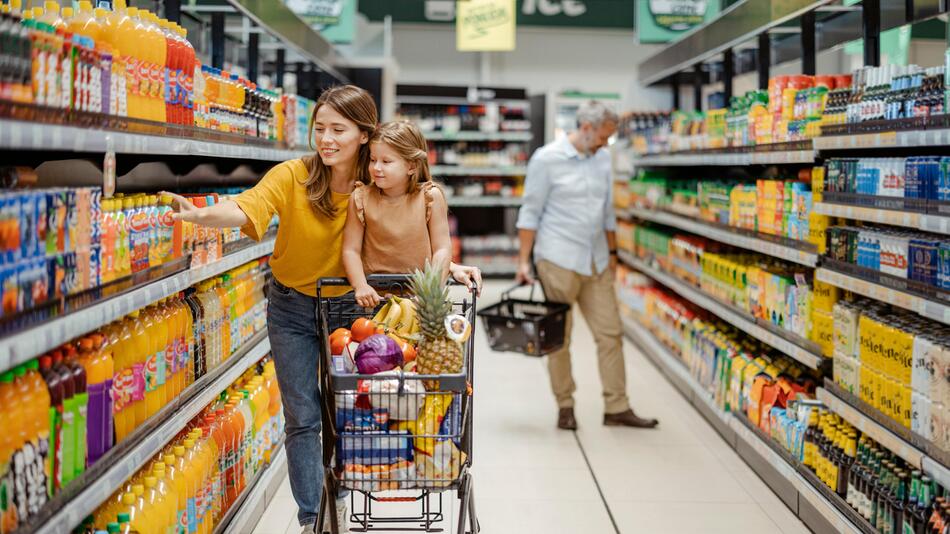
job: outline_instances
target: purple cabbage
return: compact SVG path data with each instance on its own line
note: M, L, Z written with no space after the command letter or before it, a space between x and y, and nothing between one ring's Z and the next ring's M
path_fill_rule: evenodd
M380 334L375 334L366 339L359 344L354 357L357 369L360 374L374 374L394 369L403 365L403 353L398 344L388 336Z

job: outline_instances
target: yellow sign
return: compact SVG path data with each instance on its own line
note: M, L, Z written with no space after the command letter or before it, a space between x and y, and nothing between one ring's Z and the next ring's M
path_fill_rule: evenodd
M457 51L510 51L515 49L516 7L516 0L458 0L456 18Z

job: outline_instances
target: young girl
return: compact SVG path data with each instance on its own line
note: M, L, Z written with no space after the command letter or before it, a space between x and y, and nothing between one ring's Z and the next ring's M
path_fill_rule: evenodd
M426 140L416 126L408 122L390 122L380 126L370 141L370 174L374 183L355 189L350 199L343 237L343 263L349 281L354 289L357 303L365 307L375 307L382 299L366 281L368 274L401 274L424 268L426 260L447 270L451 256L451 242L449 234L446 201L441 189L432 181L428 165Z

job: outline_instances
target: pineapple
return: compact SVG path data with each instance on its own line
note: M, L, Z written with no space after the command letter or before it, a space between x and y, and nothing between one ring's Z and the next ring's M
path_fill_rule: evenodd
M411 288L417 299L416 308L420 336L417 353L417 373L422 374L433 375L460 373L463 363L463 354L461 345L446 336L445 319L452 311L452 305L448 298L448 288L443 282L442 270L428 263L423 271L416 270L411 278ZM439 391L439 381L426 381L425 386L428 391Z

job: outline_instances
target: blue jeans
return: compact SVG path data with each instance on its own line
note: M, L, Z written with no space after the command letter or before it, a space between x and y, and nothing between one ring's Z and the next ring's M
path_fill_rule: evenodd
M301 525L316 523L324 478L323 451L321 438L322 420L321 405L322 401L318 378L318 359L320 355L317 326L317 299L282 285L275 279L271 280L268 295L267 327L286 421L285 440L291 489L298 507L298 520ZM330 324L330 331L342 325Z

